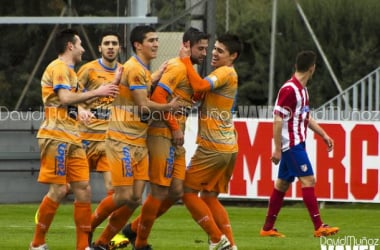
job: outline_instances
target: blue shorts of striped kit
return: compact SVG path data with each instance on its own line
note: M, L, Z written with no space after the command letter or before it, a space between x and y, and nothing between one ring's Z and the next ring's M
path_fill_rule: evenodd
M281 159L279 167L278 178L284 180L288 182L293 182L295 179L295 177L309 176L314 174L310 161L305 148L305 143L303 142L283 152L282 153Z

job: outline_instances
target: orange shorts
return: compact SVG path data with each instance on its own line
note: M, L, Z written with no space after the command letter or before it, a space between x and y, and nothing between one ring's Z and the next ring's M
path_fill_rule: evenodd
M89 166L84 149L80 146L52 139L39 138L38 141L41 157L41 163L38 181L42 183L57 184L63 184L80 181L89 181Z
M201 191L201 190L217 192L218 193L228 193L228 185L234 169L237 155L237 152L229 153L225 153L208 150L202 147L198 146L188 166L186 171L186 175L184 184L185 186L195 190Z
M105 151L105 142L103 141L99 141L83 140L82 143L87 155L87 158L89 163L90 171L105 172L106 172L110 171L110 167L108 163Z
M150 182L155 184L169 187L173 178L184 180L186 167L185 150L183 146L173 146L171 140L171 139L161 136L157 136L149 135L147 141L149 152L149 174Z
M133 185L134 180L149 180L148 170L148 151L147 147L143 146L137 146L109 139L106 139L105 143L106 149L106 153L109 164L111 170L112 186L129 186Z

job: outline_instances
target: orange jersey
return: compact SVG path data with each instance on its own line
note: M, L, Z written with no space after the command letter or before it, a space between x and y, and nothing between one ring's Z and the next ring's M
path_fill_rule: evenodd
M137 56L133 56L123 65L124 69L120 84L119 94L115 99L111 107L111 114L108 131L107 130L106 138L138 146L146 146L146 142L148 123L146 122L142 122L138 111L138 107L133 100L132 91L140 89L146 89L149 97L152 82L151 75L148 66L144 65Z
M192 106L192 101L193 91L190 85L189 81L187 77L186 67L179 58L173 58L168 61L168 64L158 84L157 85L164 89L168 92L168 102L175 96L179 96L181 104L184 110L175 112L178 114L182 112L182 114L190 111ZM149 131L149 135L153 135L164 136L168 138L172 138L170 129L167 124L163 119L156 120L153 116L153 120L150 126ZM184 117L177 117L177 121L180 128L185 131L186 113Z
M87 124L80 124L80 131L82 139L86 140L101 141L105 140L105 133L108 127L108 122L110 110L110 106L114 99L113 97L100 97L90 100L92 101L84 106L92 111L91 112L96 116ZM84 91L88 91L96 89L105 84L110 84L114 80L117 68L122 65L118 63L114 68L110 68L104 65L101 58L100 58L87 63L80 68L77 74L80 84L84 87Z
M42 96L45 112L45 118L41 125L36 138L48 138L70 143L74 144L81 145L81 140L78 131L78 123L76 119L76 115L77 111L76 107L70 107L62 105L57 94L58 90L65 89L75 92L77 92L79 87L77 76L73 66L69 66L59 59L56 59L48 65L43 74L41 82L42 92Z
M234 108L238 80L237 73L233 67L223 66L216 69L205 78L211 85L211 89L206 93L199 111L199 127L197 139L197 143L205 148L221 152L237 152L238 148L236 134L232 119L232 109Z

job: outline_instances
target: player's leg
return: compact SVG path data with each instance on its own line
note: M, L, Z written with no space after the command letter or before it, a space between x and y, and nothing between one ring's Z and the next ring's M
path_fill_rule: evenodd
M132 165L125 166L122 159L126 157L131 157L130 155L126 155L122 150L126 147L125 152L129 153L127 146L119 142L111 140L106 140L106 152L108 161L110 166L115 166L111 169L112 179L112 185L115 191L114 195L108 195L100 202L95 210L92 215L91 220L91 228L93 232L96 228L99 225L115 211L118 218L118 214L116 211L119 209L124 210L125 199L131 199L133 192L132 188L133 182L132 169ZM108 243L107 239L109 234L108 231L101 240L97 240L96 243L103 244L108 247Z
M133 193L133 186L115 186L114 202L119 205L118 208L113 211L110 216L107 224L105 228L95 242L95 245L108 246L112 239L122 228L128 220L133 213L136 206L130 207L130 202L127 202L126 199L131 200ZM115 247L113 242L112 244L114 248Z
M89 181L89 167L87 159L86 154L82 147L75 145L70 145L69 158L67 163L68 179L70 183L72 191L75 197L74 208L74 219L76 227L76 236L77 240L76 249L81 250L88 249L89 245L89 235L91 231L91 191Z
M149 152L149 164L150 192L143 204L139 218L139 221L137 229L137 235L135 243L135 248L138 249L148 246L148 238L162 202L167 198L169 190L170 182L171 182L174 170L175 152L175 147L172 146L170 139L162 136L149 135L147 141Z
M209 208L205 202L197 194L202 190L210 191L214 187L221 175L215 165L215 161L220 156L218 152L207 151L206 149L198 146L196 151L191 160L191 163L186 172L186 175L184 183L184 194L182 199L185 205L195 222L206 232L210 239L210 248L219 244L230 244L228 240L223 234L217 225Z
M226 210L219 200L217 196L221 193L228 193L228 187L235 165L237 153L233 153L231 154L224 154L224 157L218 157L222 161L221 164L225 163L224 173L216 184L212 192L202 191L201 194L201 198L205 201L213 215L214 219L222 233L227 237L233 247L235 245L232 228L230 221L229 216Z
M297 162L294 166L294 171L297 171L298 175L297 175L301 183L303 201L309 213L312 222L314 226L314 236L317 237L323 236L327 236L335 234L340 230L336 227L331 227L323 223L321 217L318 205L317 198L315 194L315 180L313 170L310 161L306 152L304 143L297 145L298 150L294 152L294 156Z
M60 203L66 194L66 169L62 167L62 174L57 174L56 169L56 157L58 150L58 146L63 143L48 139L39 139L38 142L41 154L41 163L38 181L44 183L50 183L48 192L42 200L38 209L38 213L35 219L36 223L33 239L30 245L29 249L38 249L46 246L46 235L53 220ZM63 155L62 161L66 163L66 155ZM66 147L65 143L62 144Z
M279 213L282 207L285 194L287 189L288 189L289 183L281 179L277 179L268 203L267 213L263 227L260 232L260 235L266 237L266 236L273 237L285 237L285 235L279 232L278 232L276 228L274 228L274 225L277 219Z

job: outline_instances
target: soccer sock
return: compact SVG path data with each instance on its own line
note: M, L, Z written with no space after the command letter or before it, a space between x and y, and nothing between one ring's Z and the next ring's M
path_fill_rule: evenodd
M139 216L134 219L135 220L131 222L131 230L136 233L137 233L139 222L140 224L141 217L141 213Z
M123 205L112 213L109 219L108 223L106 227L101 234L99 238L96 242L96 244L104 245L108 245L109 241L121 230L131 216L135 210L131 210L127 205Z
M42 201L38 209L38 223L36 224L34 236L32 243L32 246L36 247L45 244L45 236L48 231L51 224L58 208L60 204L56 202L51 199L47 196L45 196Z
M113 199L113 198L112 194L111 196L106 196L99 204L91 216L91 231L94 231L98 225L99 226L115 209L116 211L117 207Z
M147 245L147 239L150 233L157 215L161 202L159 199L157 199L150 195L148 195L148 196L142 207L141 213L140 216L140 222L138 226L136 242L135 243L135 247L138 248L143 247Z
M202 198L206 203L210 209L215 221L222 233L226 235L232 245L236 245L235 244L233 237L232 227L231 226L229 217L227 212L224 207L220 202L217 197L202 197Z
M215 243L220 241L222 233L216 224L214 220L210 210L205 202L194 193L185 193L182 198L182 199L188 210L191 213L192 217L202 228L210 237L210 240Z
M172 199L168 198L163 201L162 201L157 214L156 217L157 218L164 214L175 202ZM140 214L139 216L135 218L133 222L131 222L131 229L133 232L137 232L137 229L140 222L141 216Z
M171 199L170 198L166 198L166 199L162 201L157 214L157 218L161 216L163 214L171 207L172 207L175 202Z
M302 192L303 200L309 212L309 214L314 225L315 230L317 230L322 224L322 223L318 206L317 199L316 199L314 187L304 187L303 189L302 187Z
M263 230L267 231L272 229L274 225L277 218L277 216L282 206L285 194L285 192L282 192L274 188L270 198L268 206L268 210L264 226L263 225Z
M77 241L76 250L80 250L84 249L89 246L89 234L91 231L91 206L90 202L74 202L74 219L76 227L76 233Z

